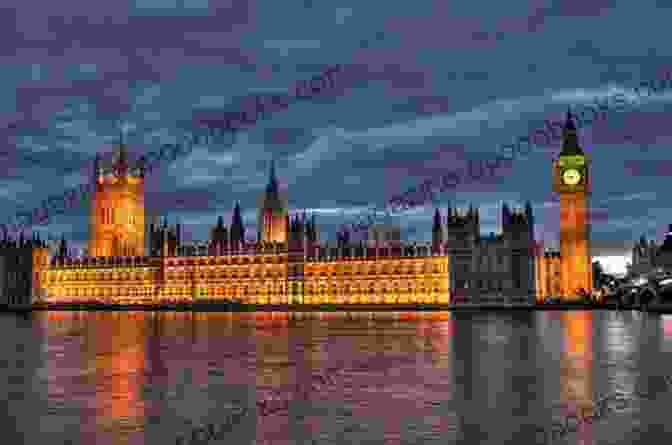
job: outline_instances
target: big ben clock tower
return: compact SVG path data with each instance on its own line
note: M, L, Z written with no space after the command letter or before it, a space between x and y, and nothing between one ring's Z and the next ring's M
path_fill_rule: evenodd
M559 194L560 206L560 268L561 290L564 298L568 299L578 294L580 288L592 293L592 264L589 248L589 228L588 197L590 193L589 168L588 159L578 143L577 131L569 111L562 135L563 145L558 158L553 161L553 190Z

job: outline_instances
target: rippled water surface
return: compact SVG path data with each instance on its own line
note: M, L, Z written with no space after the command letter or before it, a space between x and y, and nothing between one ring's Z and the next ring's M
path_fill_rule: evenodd
M565 312L475 313L422 312L404 313L256 313L38 312L28 316L0 315L0 392L3 444L175 444L178 436L189 436L199 425L225 423L234 406L249 407L249 414L217 440L199 442L230 444L533 444L537 443L634 444L671 443L672 386L664 378L672 375L672 317L634 313L569 311ZM551 427L553 422L588 406L602 395L619 392L629 401L624 407L551 441L536 430ZM274 395L275 399L262 411L260 403Z

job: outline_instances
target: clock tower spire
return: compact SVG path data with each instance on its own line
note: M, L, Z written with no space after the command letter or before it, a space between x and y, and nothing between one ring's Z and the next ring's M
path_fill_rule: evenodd
M592 264L589 247L589 238L590 226L588 208L588 198L590 193L589 170L589 163L586 155L579 144L576 128L570 111L568 111L565 125L563 129L563 141L562 149L557 159L553 161L553 190L559 194L560 206L560 272L562 296L566 299L577 295L580 289L592 292Z

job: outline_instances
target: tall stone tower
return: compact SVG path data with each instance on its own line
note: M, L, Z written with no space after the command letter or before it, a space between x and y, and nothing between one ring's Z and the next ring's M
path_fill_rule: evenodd
M586 155L579 145L576 128L572 119L571 112L568 112L565 126L563 130L563 146L558 158L553 161L553 190L559 194L560 204L560 266L561 289L562 295L566 298L576 295L578 290L582 288L589 292L592 291L592 264L589 248L589 228L588 197L590 192L589 163Z
M274 162L272 162L270 169L269 182L267 186L263 204L259 211L259 219L258 223L259 231L258 237L260 241L270 242L271 241L283 243L287 242L287 209L281 198L278 183L275 174Z
M96 188L90 206L89 254L93 256L145 256L144 237L145 232L144 209L144 186L145 160L143 155L132 168L127 160L126 147L122 138L119 143L115 145L115 154L111 167L107 169L103 167L97 154L94 166L93 179Z

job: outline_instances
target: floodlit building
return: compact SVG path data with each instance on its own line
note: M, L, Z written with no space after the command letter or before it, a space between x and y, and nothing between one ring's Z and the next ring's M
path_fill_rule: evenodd
M44 288L51 302L92 300L123 303L144 303L182 299L232 300L248 303L393 303L448 303L448 257L431 253L430 244L414 243L398 243L394 246L371 248L362 243L319 242L317 221L304 213L289 215L282 201L273 166L271 171L263 207L260 211L260 239L256 242L246 241L240 204L236 202L230 226L225 225L222 216L211 230L210 240L186 244L181 240L181 225L151 223L148 233L149 255L138 255L138 246L144 243L138 221L144 221L144 198L142 194L142 162L135 176L129 176L125 154L121 145L110 175L101 173L97 162L95 179L104 193L102 198L97 194L92 204L90 251L99 253L93 257L78 258L62 255L52 258L50 267L43 272ZM123 202L127 211L120 213L108 211ZM134 187L128 188L129 177L137 179Z
M553 188L560 198L560 251L551 253L543 252L536 257L537 284L537 299L542 300L550 295L561 296L564 300L573 299L582 289L589 293L593 291L592 265L589 236L590 235L589 206L588 200L590 192L589 161L583 149L579 146L577 132L571 115L568 111L566 122L562 132L562 149L558 158L552 161Z
M91 204L89 257L73 258L65 253L54 256L48 268L39 271L37 284L51 302L92 300L121 303L150 303L171 300L232 300L248 303L300 304L305 303L448 303L455 294L470 298L486 294L525 298L530 302L551 295L573 296L578 288L592 289L592 267L589 254L588 187L588 160L578 144L574 123L569 115L563 133L563 148L559 158L553 162L554 189L560 194L561 215L560 252L544 252L534 239L534 220L530 203L517 210L502 204L502 233L481 237L479 212L477 208L461 209L449 207L445 216L437 209L434 217L431 242L401 242L398 227L384 225L373 227L367 240L353 241L348 230L340 230L334 242L320 242L316 216L303 213L289 214L272 164L265 195L260 200L257 241L246 240L240 203L236 202L230 225L220 216L211 230L210 239L186 244L182 239L184 227L154 221L145 230L144 185L144 159L140 159L132 171L123 143L116 146L117 154L110 170L106 171L96 162L93 178L97 185Z

